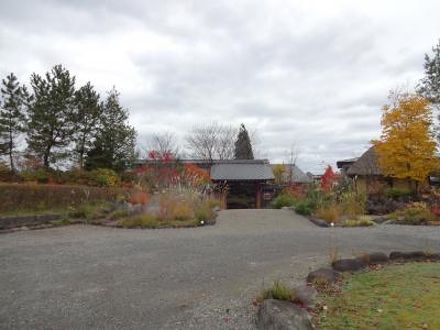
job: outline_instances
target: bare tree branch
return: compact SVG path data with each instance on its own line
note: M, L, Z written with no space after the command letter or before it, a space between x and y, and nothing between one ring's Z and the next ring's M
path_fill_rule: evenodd
M179 155L179 150L180 150L175 134L171 132L168 131L160 133L155 133L152 135L148 144L148 149L156 151L162 154L170 153L176 159Z
M226 126L213 122L203 126L198 126L193 128L190 134L185 138L191 155L196 158L203 159L211 161L215 159L232 159L234 152L234 141L237 131L230 126Z

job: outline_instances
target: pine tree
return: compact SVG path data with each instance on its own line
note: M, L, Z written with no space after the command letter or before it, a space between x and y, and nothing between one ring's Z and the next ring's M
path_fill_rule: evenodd
M234 158L237 159L254 159L253 153L252 146L248 132L245 127L244 124L241 124L237 139L235 143Z
M438 45L432 48L433 53L432 57L425 53L425 64L424 62L425 77L422 79L418 88L418 93L425 98L434 105L440 110L440 39Z
M7 154L7 143L5 142L7 138L7 132L6 127L5 127L2 125L0 125L0 141L3 141L1 142L0 143L0 156ZM0 111L2 108L2 104L0 99ZM1 161L0 163L1 165Z
M17 137L24 131L25 117L25 108L29 99L29 95L25 86L20 86L17 77L12 73L2 80L1 96L3 101L0 110L0 153L8 156L11 171L14 173L15 169L13 157L15 152Z
M119 94L114 87L108 94L107 98L102 105L102 111L100 127L92 149L88 152L86 162L86 169L105 168L109 168L120 172L130 166L136 157L135 149L136 135L136 131L127 123L128 117L128 111L121 106L119 100Z
M100 118L102 112L99 100L99 94L94 89L90 82L88 83L75 92L75 104L76 108L75 119L75 131L73 137L75 145L75 152L80 170L84 167L84 160L87 154L91 149L95 140L99 128Z
M34 73L31 77L31 83L34 99L31 103L28 110L29 122L27 131L28 135L27 140L30 151L42 158L44 166L48 167L60 159L66 158L68 154L67 147L71 144L74 128L75 96L75 77L71 76L68 70L60 65L56 65L43 77Z

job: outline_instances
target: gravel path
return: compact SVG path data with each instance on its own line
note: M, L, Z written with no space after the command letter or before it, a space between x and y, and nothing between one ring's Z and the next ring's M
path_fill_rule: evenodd
M307 220L287 210L230 210L222 211L215 226L188 229L130 230L80 225L33 231L25 231L0 235L0 328L86 328L213 329L252 329L254 310L251 301L261 288L278 278L294 286L303 280L309 270L328 263L330 251L336 248L343 257L363 252L420 249L440 252L440 227L378 226L372 228L332 229L316 227Z

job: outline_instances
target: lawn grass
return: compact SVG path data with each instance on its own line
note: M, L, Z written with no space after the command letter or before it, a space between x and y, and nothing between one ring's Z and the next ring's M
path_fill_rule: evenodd
M328 307L319 313L314 320L319 329L440 329L440 263L410 263L402 265L390 265L375 271L369 271L352 275L344 275L341 294L333 295L323 295L323 306Z

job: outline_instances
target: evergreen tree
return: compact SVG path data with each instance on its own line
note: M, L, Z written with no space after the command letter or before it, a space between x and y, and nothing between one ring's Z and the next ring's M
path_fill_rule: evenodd
M254 159L251 141L248 132L245 127L244 124L241 124L236 142L235 143L234 158L237 159Z
M16 146L16 140L20 133L24 132L25 116L25 107L29 99L29 95L25 86L20 86L17 77L12 73L2 80L1 95L3 101L0 110L0 153L8 156L11 171L14 172L15 168L13 158Z
M75 92L75 103L76 109L75 118L75 131L73 137L75 144L75 151L78 164L81 169L84 167L84 160L87 154L91 149L95 140L99 126L101 113L102 113L99 101L99 94L94 89L90 82L88 83Z
M34 73L31 77L31 85L33 90L34 98L30 105L28 110L29 122L27 131L28 135L27 139L29 150L42 158L44 166L47 167L59 160L64 158L68 155L67 148L71 143L74 129L75 97L75 77L71 76L68 70L60 65L56 65L43 77Z
M432 57L425 53L425 64L424 62L425 77L422 79L418 88L418 93L425 98L434 105L440 110L440 39L438 45L432 48L433 53Z
M128 117L128 111L121 106L119 100L119 94L114 87L109 93L105 101L102 105L102 111L100 127L96 139L93 144L93 148L87 153L86 166L87 169L103 168L109 168L119 172L130 166L136 157L135 147L136 137L136 131L127 123Z
M7 154L7 143L5 142L7 138L7 131L5 127L1 125L0 126L0 141L3 141L1 142L0 143L0 156ZM0 99L0 101L0 111L2 104ZM1 161L0 163L1 165Z

